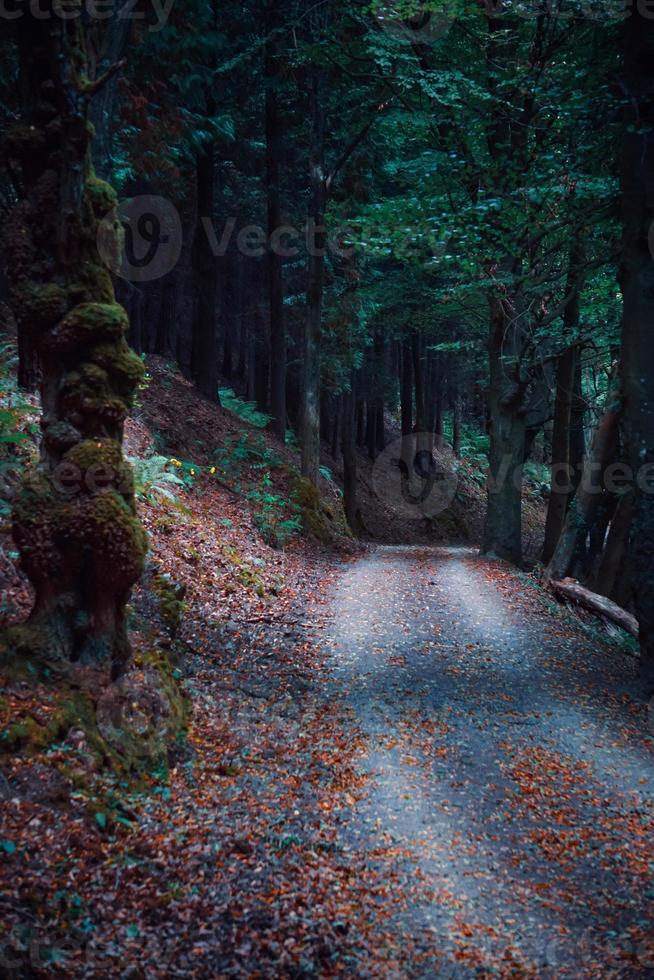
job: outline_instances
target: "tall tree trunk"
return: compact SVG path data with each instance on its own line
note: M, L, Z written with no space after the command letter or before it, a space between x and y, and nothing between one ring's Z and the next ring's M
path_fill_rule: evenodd
M461 437L462 415L462 399L460 393L457 392L454 397L453 414L453 432L452 447L454 455L459 458L461 454Z
M524 383L520 376L519 349L520 337L517 327L508 327L502 299L493 297L491 301L491 333L489 347L490 373L488 399L490 420L489 427L490 441L487 510L482 551L519 564L522 558L522 478L525 438L525 417L523 409Z
M421 337L419 333L415 332L412 336L413 368L414 378L415 402L415 428L417 433L424 434L426 429L425 377L424 364L424 345Z
M377 446L377 408L370 400L366 404L366 419L365 442L370 460L374 462L377 454L376 450Z
M576 494L571 503L561 535L552 558L545 571L545 578L559 580L569 576L576 563L583 558L589 530L594 521L594 516L601 501L603 476L607 465L615 456L618 422L621 406L617 391L613 390L609 394L606 410L595 432L589 452L585 462L583 476Z
M301 471L303 476L316 485L318 480L320 455L320 394L321 326L323 301L326 239L325 219L326 197L326 184L324 166L325 114L324 107L324 78L322 70L315 70L310 81L310 97L312 128L310 160L310 199L308 217L308 235L309 243L307 305L303 341L303 403L301 449Z
M273 248L274 234L282 225L280 191L281 128L277 95L277 85L280 78L273 40L269 40L265 47L265 77L266 89L265 110L267 215L268 231L267 276L270 317L270 343L271 353L270 376L270 412L272 416L271 428L280 439L284 440L286 429L286 347L282 257L279 248ZM277 2L272 2L269 7L268 28L269 32L275 25L277 20Z
M545 564L551 559L562 532L568 508L570 496L574 489L572 478L570 455L570 434L572 399L574 380L576 347L569 347L557 357L556 390L551 452L551 487L547 513L542 560Z
M357 476L357 454L355 438L356 418L356 397L354 376L353 374L350 392L343 392L342 430L343 477L344 508L349 527L354 534L360 533L362 526L361 518L358 506L357 491L358 487Z
M569 443L569 458L572 476L573 494L577 489L581 478L586 449L585 438L585 421L586 405L583 397L582 384L582 365L581 360L583 347L580 345L575 348L574 359L573 384L571 407ZM567 503L569 507L572 497L569 495Z
M551 559L562 531L571 496L575 488L572 478L571 466L572 446L571 432L572 422L572 409L575 385L575 374L579 360L575 334L578 330L580 313L579 294L583 261L583 249L579 238L575 238L570 250L566 289L566 294L569 298L564 311L563 322L564 332L570 346L559 355L557 362L556 389L552 443L551 493L548 508L542 560L546 565Z
M620 279L624 298L622 348L622 370L626 431L630 464L640 479L637 486L630 542L630 559L636 617L639 621L642 672L647 684L654 686L654 511L651 471L654 466L654 345L652 341L652 325L654 321L654 263L648 242L648 236L654 220L654 19L638 7L625 22L624 74L625 78L625 132L623 136L622 179L622 214L624 231ZM649 468L649 481L644 477Z
M633 515L634 499L633 492L628 492L619 498L611 523L608 535L593 587L593 591L613 599L618 577L624 567Z
M113 162L113 128L118 90L118 76L114 73L106 84L102 86L90 105L90 118L95 130L92 150L95 173L104 180L110 180L112 176ZM90 67L90 73L93 78L98 77L109 68L121 61L124 55L132 22L129 17L123 16L120 7L112 5L110 17L92 20L89 29L94 51L93 63Z
M529 380L525 363L525 310L521 309L522 297L511 289L498 283L490 296L489 353L489 432L490 440L487 506L483 550L518 564L522 561L522 477L525 452L526 421L524 399ZM514 126L504 96L503 87L514 70L517 36L505 15L508 5L502 0L498 0L487 13L488 41L486 49L488 90L491 97L487 142L490 159L488 182L491 192L500 196L513 193L512 174L527 166L529 150L529 93L526 94L519 126ZM514 274L523 256L505 257L497 266L498 277ZM537 19L536 30L542 29L542 23Z
M442 387L442 381L439 375L438 386L436 392L434 432L435 438L435 444L438 450L443 449L444 435L444 418L443 414L444 402Z
M41 363L42 437L39 463L28 471L15 498L12 526L23 566L36 592L29 626L14 634L13 642L25 653L92 662L109 659L114 677L121 673L130 655L125 612L130 589L142 572L148 541L136 514L131 471L122 454L123 425L142 375L142 363L126 344L127 314L115 301L110 273L98 264L97 247L100 220L118 207L113 189L94 175L90 154L89 100L94 88L87 78L86 49L81 19L63 21L48 2L39 8L39 16L26 10L17 25L20 58L28 77L28 108L20 124L6 134L5 153L22 171L25 198L16 208L11 219L9 258L13 308L20 328L32 338ZM119 260L120 230L117 217L112 227L104 226L104 248Z
M337 395L334 410L331 437L331 455L335 460L342 442L342 433L341 433L343 421L343 395Z
M402 473L407 479L413 462L414 454L413 421L413 352L411 344L405 340L401 346L401 362L400 395L402 446L401 458L403 464ZM406 473L403 471L406 466Z
M357 446L364 448L366 444L365 436L366 426L366 409L365 400L357 398L356 405L356 442Z
M192 249L193 294L192 347L192 374L199 391L209 398L218 400L217 387L218 375L216 333L217 281L217 258L213 255L210 242L201 218L212 220L214 211L215 150L213 143L208 143L196 154L197 208L197 220Z

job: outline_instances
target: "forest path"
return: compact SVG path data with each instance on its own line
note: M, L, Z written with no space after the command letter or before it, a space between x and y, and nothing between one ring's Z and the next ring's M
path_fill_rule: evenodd
M485 975L556 977L652 976L654 924L654 744L647 727L646 709L634 678L634 659L594 640L522 576L499 562L485 561L466 548L381 547L345 567L332 590L321 625L322 640L354 728L363 732L361 766L368 779L340 834L347 845L369 850L372 862L381 857L395 869L389 887L407 893L405 910L391 920L389 941L410 952L416 975L446 977Z

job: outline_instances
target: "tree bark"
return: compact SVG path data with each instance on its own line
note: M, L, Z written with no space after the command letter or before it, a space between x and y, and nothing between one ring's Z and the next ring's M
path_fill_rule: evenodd
M635 617L604 596L598 595L585 588L572 578L567 578L563 580L551 580L548 585L556 594L576 602L594 612L609 619L634 636L638 638L639 631L638 622Z
M574 357L573 388L571 406L569 447L569 456L572 475L573 495L577 489L583 472L583 464L586 452L585 433L585 423L586 405L583 397L582 384L582 348L580 344L575 349ZM569 508L572 497L571 494L566 502Z
M373 402L369 401L366 404L366 427L365 442L370 460L374 462L377 454L377 409Z
M525 438L525 419L523 410L524 382L520 375L519 347L521 338L517 327L507 325L503 299L492 297L491 302L491 333L489 347L490 374L488 395L490 447L487 492L487 510L482 551L487 554L494 554L518 565L522 559L522 479Z
M461 396L458 392L454 397L453 416L453 436L452 447L454 455L459 459L461 454L461 436L462 414L462 401Z
M48 2L35 13L26 10L17 25L20 59L29 71L27 109L21 122L6 133L5 153L22 172L25 196L12 215L9 252L12 303L20 330L31 336L41 364L42 438L39 463L27 472L14 501L13 528L23 567L35 589L35 602L29 624L8 637L21 652L45 658L63 658L85 662L110 661L114 678L122 672L130 654L126 624L126 606L130 590L142 571L148 541L136 513L131 471L122 454L123 426L143 372L141 361L127 346L128 315L116 302L109 271L98 264L97 243L100 220L112 212L117 216L111 226L104 224L103 243L118 265L121 235L114 190L94 175L90 152L89 100L94 88L87 76L86 46L81 19L63 21Z
M282 257L279 248L273 247L275 233L281 226L280 166L281 148L281 125L278 106L277 89L280 76L274 41L269 39L265 47L265 82L266 86L265 111L267 219L268 228L267 277L270 320L270 346L271 352L270 375L270 413L272 417L271 429L283 441L286 430L286 346ZM269 7L268 26L269 31L277 24L277 2L272 2Z
M355 382L353 375L350 391L343 392L342 429L343 479L344 501L344 508L347 521L351 531L355 535L360 533L362 529L362 522L358 505L357 454L355 437L356 417L356 403Z
M200 392L213 400L218 400L217 385L218 380L217 367L216 321L217 293L217 260L212 251L208 235L201 218L213 220L214 207L215 150L213 143L208 143L196 154L197 216L196 227L192 249L193 290L192 351L192 372L195 383Z
M310 185L310 199L308 215L308 238L309 242L308 281L305 325L303 339L303 400L301 454L301 471L303 476L315 485L318 480L320 456L320 394L321 328L323 300L326 239L325 219L326 199L326 185L324 165L325 118L324 101L324 75L320 69L313 72L310 83L310 106L312 129L309 169Z
M551 487L547 513L542 559L544 563L549 562L555 550L563 529L569 501L573 489L570 454L570 431L576 348L569 347L557 357L557 376L551 454Z
M634 497L632 491L621 496L614 514L594 585L594 591L618 601L616 597L616 583L624 568L634 508Z
M101 88L92 101L90 109L90 118L95 130L92 151L95 173L107 182L111 179L113 167L113 128L118 90L118 76L116 72ZM112 6L109 18L92 20L89 32L94 42L93 46L95 53L90 70L91 77L96 78L112 66L121 61L125 52L131 24L130 17L121 16L120 8Z
M581 482L568 511L564 527L553 555L545 571L545 578L559 580L567 577L574 566L583 557L586 539L602 494L602 485L603 475L607 465L614 456L621 403L616 391L612 391L603 417L597 427L584 467L584 471Z
M412 466L414 454L413 421L413 351L410 343L405 340L401 346L400 406L401 410L402 451L401 456L408 477L410 467Z
M357 446L364 448L366 444L365 436L366 422L366 407L364 399L357 399L356 406L356 440Z
M654 686L654 511L654 482L651 477L654 467L654 345L652 341L652 324L654 320L654 264L648 238L654 217L654 22L647 12L643 13L639 6L625 22L624 73L626 131L623 135L622 192L623 245L620 278L624 299L622 341L622 369L625 421L629 460L637 480L629 554L635 611L640 627L641 665L643 677L649 686Z

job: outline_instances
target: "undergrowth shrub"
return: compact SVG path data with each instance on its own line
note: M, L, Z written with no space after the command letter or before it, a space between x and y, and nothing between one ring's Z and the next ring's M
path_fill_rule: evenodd
M0 345L0 519L7 518L11 512L11 501L14 489L28 463L35 457L39 427L35 417L35 410L18 387L17 380L18 357L15 341L6 341Z
M255 402L251 401L247 401L237 396L233 389L227 388L223 388L218 391L220 402L222 407L236 416L243 421L258 428L265 428L272 421L272 417L263 412L258 409Z
M265 540L275 547L283 547L291 538L295 534L302 530L302 522L300 509L296 502L288 500L272 491L273 484L269 471L262 476L260 485L248 492L248 499L258 505L254 518L256 524Z
M164 498L172 502L177 502L177 497L172 488L185 486L185 480L175 471L174 462L164 456L155 455L145 458L127 457L127 461L132 467L134 476L135 492L137 498L155 504L159 498Z

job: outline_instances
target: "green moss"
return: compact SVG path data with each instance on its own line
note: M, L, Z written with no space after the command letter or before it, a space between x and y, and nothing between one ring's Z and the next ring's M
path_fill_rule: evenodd
M184 586L173 582L170 577L156 572L152 581L152 589L158 601L159 611L172 640L174 640L177 634L189 605L184 600L186 590Z
M73 350L79 346L95 341L116 341L123 338L128 326L128 317L123 307L114 302L80 302L57 325L48 341L49 346L61 352Z
M318 490L311 482L300 476L296 476L292 494L292 498L300 510L303 528L319 540L326 543L332 540L337 533L346 534L346 523L342 514L337 514L334 508L322 499Z
M80 503L78 535L87 547L88 557L97 580L103 588L115 593L127 590L142 574L148 545L146 533L135 513L116 489L102 489Z
M13 530L24 568L32 581L37 584L63 575L65 566L70 564L70 556L64 554L58 542L73 533L77 514L74 501L58 492L51 480L41 469L36 468L25 475L14 500L13 519Z
M81 304L99 304L116 306L122 309L115 301L114 292L110 272L102 265L87 261L82 264L77 270L77 280L69 286L68 291L70 306ZM93 229L93 236L94 242L96 233ZM125 322L128 320L123 310Z
M68 306L68 300L66 291L55 283L43 285L27 282L19 285L16 291L20 320L22 327L32 334L38 334L55 325L66 313Z
M114 345L108 344L101 344L94 347L89 356L93 363L99 365L105 370L115 386L131 395L143 380L145 373L144 365L140 357L134 353L124 339Z
M94 215L98 218L102 218L109 212L118 206L118 198L116 193L111 185L95 176L94 174L87 175L86 186L86 195L91 205Z
M122 497L130 497L133 492L133 478L131 468L123 458L121 446L113 439L87 439L79 442L66 452L61 461L72 465L79 469L81 488L91 492L111 485L120 490Z

